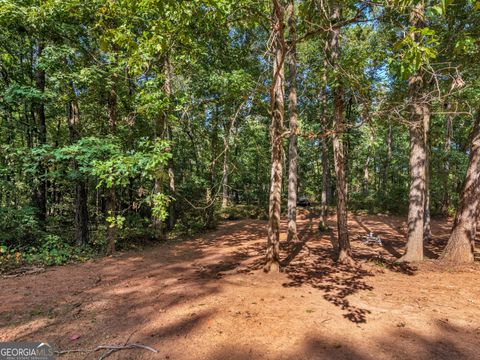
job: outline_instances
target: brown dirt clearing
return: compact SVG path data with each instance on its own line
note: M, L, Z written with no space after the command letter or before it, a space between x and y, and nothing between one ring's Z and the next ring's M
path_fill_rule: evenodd
M266 240L266 222L247 220L222 223L218 230L183 241L172 241L137 252L129 252L84 263L50 268L44 273L0 279L0 341L49 341L58 349L92 348L98 345L122 344L130 337L130 342L141 343L158 349L158 354L139 349L122 351L111 355L109 359L427 359L479 359L480 350L480 265L445 269L432 261L406 266L393 266L393 260L403 252L405 219L389 216L351 216L349 221L353 251L361 265L360 269L338 268L331 259L332 248L329 234L319 234L317 230L318 218L305 213L299 219L300 238L307 243L281 274L264 274L261 270ZM433 242L427 246L427 255L434 259L445 243L451 227L445 222L433 221ZM361 238L371 231L381 237L383 244L364 245ZM84 359L86 354L67 354L59 359ZM97 359L101 354L89 354L88 359Z

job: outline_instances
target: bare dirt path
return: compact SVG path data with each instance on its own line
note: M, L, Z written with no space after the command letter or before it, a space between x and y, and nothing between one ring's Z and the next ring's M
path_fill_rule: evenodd
M350 216L353 249L357 258L363 262L362 269L337 268L331 259L330 235L317 233L317 219L307 214L301 217L299 228L306 244L282 274L265 274L260 270L266 238L266 222L249 220L223 223L216 231L184 241L174 241L138 252L126 253L85 263L52 268L43 273L0 280L0 341L19 340L49 341L61 349L88 348L103 344L123 344L127 339L159 349L159 354L137 349L113 353L108 359L405 359L480 359L480 265L441 269L434 262L403 267L388 265L402 251L404 224L401 218L382 216ZM449 224L433 222L434 239L428 247L428 255L434 258L448 236ZM371 231L380 235L384 246L362 244L362 236ZM60 359L84 359L86 354L66 354ZM97 352L86 359L96 359L102 354Z

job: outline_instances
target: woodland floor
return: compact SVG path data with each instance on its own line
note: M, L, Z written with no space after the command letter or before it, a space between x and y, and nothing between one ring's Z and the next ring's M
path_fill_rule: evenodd
M361 263L361 269L337 268L332 261L330 236L318 234L316 217L303 212L299 222L300 237L307 243L282 274L265 274L260 270L266 241L266 222L245 220L223 223L218 230L188 239L172 241L137 252L129 252L84 263L50 268L43 273L12 278L0 278L0 341L24 340L48 341L60 349L91 348L101 345L140 343L159 349L157 354L140 349L119 351L107 358L112 359L405 359L480 359L480 265L445 269L431 261L408 266L393 265L393 260L403 251L405 226L403 218L387 216L351 216L349 222L354 253ZM427 257L435 258L445 243L451 227L445 222L433 221L433 242L428 246ZM384 246L363 244L361 238L370 231L380 235ZM84 359L86 354L70 353L59 359ZM85 359L97 359L102 353L96 352ZM332 218L329 226L336 227Z

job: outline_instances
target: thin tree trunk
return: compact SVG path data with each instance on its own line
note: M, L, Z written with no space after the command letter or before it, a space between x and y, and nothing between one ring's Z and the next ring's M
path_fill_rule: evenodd
M168 119L170 108L168 105L167 108L162 114L160 114L155 125L155 139L169 139L170 127L169 129ZM163 90L168 100L170 100L171 94L171 78L169 57L167 53L164 59L164 79ZM159 173L154 182L154 194L158 194L164 192L164 184L162 179L162 175L165 170L163 166L156 171ZM153 220L155 231L158 237L163 238L165 237L165 233L166 227L164 221L155 217ZM173 165L173 160L168 162L167 172L169 177L168 187L169 185L169 191L173 194L175 190L175 183ZM172 229L175 221L175 209L173 203L170 203L168 209L168 227Z
M175 196L176 191L176 187L174 167L173 157L169 159L168 164L169 188L171 195ZM170 230L174 229L176 222L177 218L175 201L173 200L169 203L168 216L168 224ZM173 133L172 128L168 125L169 139L172 143L173 140Z
M426 117L429 117L429 110L424 98L424 81L420 71L410 77L408 82L409 88L409 100L412 108L410 130L410 159L409 163L410 171L410 181L407 242L405 255L398 261L418 261L423 260L424 222L424 215L426 195L426 181L427 157L425 132ZM423 23L424 13L423 3L419 3L412 12L410 21L412 26L418 27ZM418 34L413 35L413 41L418 42Z
M226 126L224 129L225 134L224 139L224 155L223 159L222 180L222 209L224 209L228 207L229 200L228 181L229 170L228 163L229 136L230 129L226 129L228 128Z
M87 189L85 179L79 175L75 181L75 242L77 246L83 246L87 244L89 240L88 223ZM81 128L79 108L78 103L73 83L71 85L71 98L69 102L68 123L69 127L70 141L71 145L81 138ZM74 172L78 172L78 163L74 160L71 165Z
M440 261L452 263L471 263L474 261L475 239L478 219L479 215L480 197L480 113L479 111L472 133L472 139L469 164L464 182L459 205L450 237L446 247L440 257Z
M343 141L342 139L344 131L344 100L343 87L339 78L337 78L333 91L334 121L335 130L333 137L333 142L334 162L336 178L337 206L337 217L338 243L339 245L337 262L349 265L353 264L348 231L347 194L347 188L345 170L345 163ZM338 64L340 53L339 41L340 35L340 28L334 27L330 34L329 50L330 54L329 58L334 74L338 74ZM331 17L332 23L339 21L341 14L341 9L339 3L335 1L332 8L332 13Z
M165 55L165 79L164 90L168 100L170 101L172 96L172 88L171 84L172 80L172 72L169 54ZM174 196L176 191L174 166L173 155L168 161L169 190L171 195ZM175 202L171 201L168 208L168 227L171 231L173 229L176 223L176 209ZM171 126L168 121L168 114L165 118L165 124L167 132L167 137L170 142L170 151L172 151L173 131ZM167 108L171 111L171 105Z
M392 160L393 154L393 149L392 151L393 143L393 131L392 126L390 123L389 125L387 137L387 156L384 163L383 185L383 193L387 195L389 187L390 169L390 164Z
M320 141L321 149L322 175L321 207L320 220L320 229L326 229L326 222L328 215L328 208L330 184L330 177L329 179L330 169L328 147L328 141L326 137L322 137ZM327 91L326 82L327 84L326 71L327 63L325 60L325 70L322 76L324 86L320 92L321 114L321 123L322 131L326 132L328 128L327 107Z
M444 161L443 168L444 172L443 177L443 197L441 211L444 217L448 217L449 213L450 203L449 184L450 166L450 153L452 142L452 135L453 131L452 116L448 113L446 117L445 132L444 155ZM449 102L445 107L447 112L451 111Z
M284 38L284 8L279 0L273 0L274 7L272 15L272 42L274 59L273 60L273 75L271 93L271 111L272 121L270 129L271 145L271 181L269 201L268 241L266 255L266 263L264 267L264 272L275 271L279 271L280 267L279 248L281 207L282 167L282 159L283 155L282 138L284 115L284 64L286 48Z
M113 80L113 84L109 94L109 96L107 104L108 112L109 130L112 135L116 133L117 121L117 98L116 87L117 77L114 73ZM117 201L115 184L107 189L106 200L106 211L109 217L117 217ZM117 227L115 223L107 223L106 246L106 254L110 255L115 252L115 248L117 233Z
M39 224L44 230L46 225L47 211L47 182L45 178L46 172L47 170L42 163L39 166L39 172L40 176L38 185L35 194L36 205L38 213ZM35 110L37 118L38 134L38 145L41 146L46 145L47 141L47 133L45 109L45 104L43 98L36 103ZM45 92L46 77L45 72L42 68L37 69L35 78L36 84L36 89L43 95ZM41 57L45 46L40 42L38 46L38 58Z
M363 173L363 194L366 198L367 197L369 193L370 177L369 169L370 163L372 160L372 153L373 135L370 135L369 140L367 155L364 165Z
M431 231L430 201L430 143L429 139L430 125L430 111L429 107L426 107L426 111L424 115L424 130L425 152L426 156L425 175L425 196L424 219L424 244L430 241L432 236Z
M288 226L287 241L298 241L296 217L297 209L298 173L297 169L298 163L297 134L298 121L297 117L297 83L296 79L297 75L296 36L295 21L296 21L294 0L289 0L287 7L287 12L289 35L289 39L290 47L288 56L289 68L289 128L290 132L289 143L289 166L288 189Z

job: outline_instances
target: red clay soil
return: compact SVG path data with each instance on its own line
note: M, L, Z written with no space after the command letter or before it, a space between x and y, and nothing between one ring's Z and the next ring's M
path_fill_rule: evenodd
M330 235L317 232L318 219L307 214L299 220L300 237L305 244L281 274L264 274L261 270L266 239L266 222L249 220L223 223L218 230L183 241L172 241L138 252L130 252L81 264L50 268L45 273L0 279L0 341L48 341L61 350L129 343L140 343L158 349L158 354L143 349L125 350L112 354L108 359L395 359L480 359L480 266L442 267L432 261L406 266L393 265L393 261L403 250L405 225L402 219L388 216L351 216L349 222L354 252L362 267L357 269L339 268L333 264ZM449 231L449 223L433 222L433 239L426 254L433 259L443 247ZM61 359L98 359L103 352L90 353L72 353L61 355ZM365 245L361 240L370 231L381 236L383 245Z

